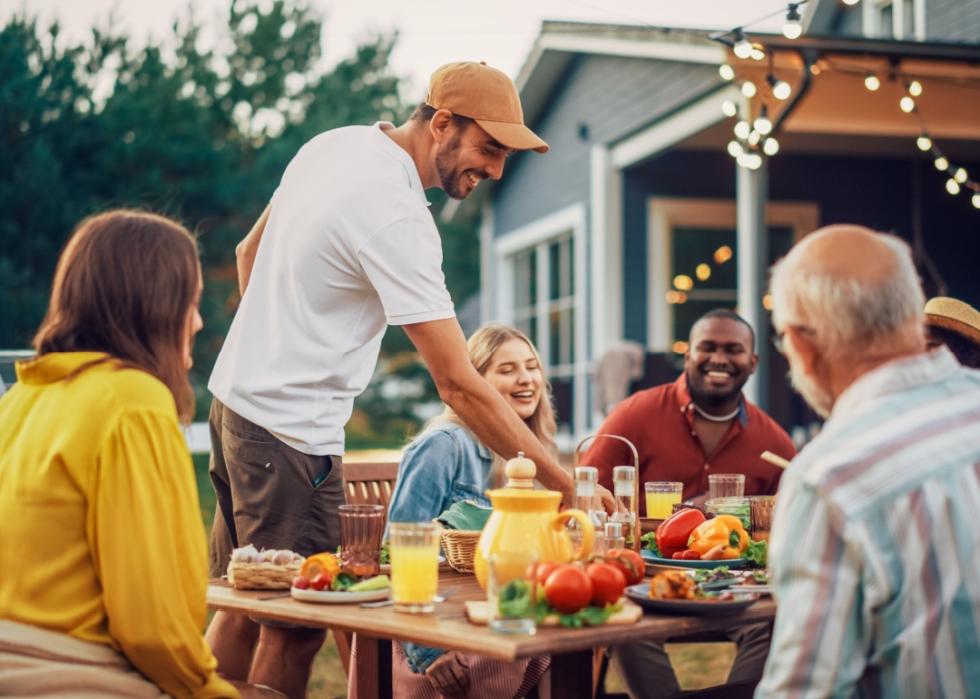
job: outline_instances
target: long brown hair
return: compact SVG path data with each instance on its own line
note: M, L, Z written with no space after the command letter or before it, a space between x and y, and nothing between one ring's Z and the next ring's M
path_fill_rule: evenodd
M49 308L32 344L39 356L53 352L102 351L128 365L144 370L162 381L173 394L180 417L187 421L193 413L194 397L184 360L189 313L197 295L200 273L197 245L192 235L180 224L159 215L131 210L113 210L84 219L74 230L56 266Z
M467 343L469 359L480 375L485 376L490 367L494 355L501 346L512 339L518 339L527 344L541 369L543 382L541 399L535 412L524 422L550 454L557 457L558 449L554 439L557 429L557 425L552 400L551 386L544 372L544 367L536 347L524 333L514 327L497 323L489 323L482 326L471 335ZM451 422L466 426L452 408L447 405L441 414L431 420L423 432L428 431L445 422ZM503 467L503 459L494 453L493 466L494 475L492 481L498 480Z

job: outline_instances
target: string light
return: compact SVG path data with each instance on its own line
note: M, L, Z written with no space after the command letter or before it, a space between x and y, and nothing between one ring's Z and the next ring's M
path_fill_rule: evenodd
M765 140L763 144L763 152L768 156L773 156L777 154L779 150L779 145L778 141L774 138L770 137Z
M949 162L944 156L940 155L934 161L934 165L938 171L946 171L949 167Z
M722 103L722 111L725 116L730 117L734 117L737 113L737 107L735 103L731 100L727 100Z
M907 87L909 94L913 97L917 97L921 95L923 91L921 83L917 80L913 80L909 82Z
M740 142L736 140L733 140L728 143L727 148L728 153L731 157L736 158L743 153L744 150Z
M799 38L802 33L801 17L798 8L798 3L790 3L787 10L786 19L782 28L782 33L786 38L791 40Z
M733 35L734 37L733 53L740 59L747 59L752 55L753 47L751 43L747 40L741 27L734 29Z
M955 196L960 192L960 186L955 179L950 178L946 182L946 189L948 193Z
M747 98L751 98L755 96L757 92L757 88L755 84L751 81L747 81L742 84L741 89L742 94Z
M868 90L873 92L878 90L881 85L880 79L874 73L870 73L865 77L864 82L865 86Z
M856 5L861 1L859 0L843 0L843 3L848 6L852 6Z
M703 263L697 265L695 272L696 275L699 280L704 281L708 280L711 275L711 270L710 265Z
M766 55L765 51L761 47L760 45L753 45L752 51L750 55L751 59L757 61L761 61L765 59Z
M926 135L920 135L916 140L916 144L918 148L922 151L929 151L932 147L932 142L930 138Z
M734 133L738 138L743 139L747 139L750 133L751 128L748 122L744 120L738 121L733 128Z
M771 91L774 97L779 100L785 100L792 94L792 87L785 81L776 78L771 74L767 76L767 81L771 87Z
M953 175L953 179L960 184L964 184L968 179L968 173L962 166L956 169Z
M975 208L980 209L980 192L972 194L971 201L972 204Z
M759 142L761 138L761 134L756 130L752 130L749 135L747 139L746 139L750 146L756 146Z
M756 131L763 135L768 135L773 130L773 125L768 116L768 110L767 105L762 105L759 115L753 123L753 125Z
M733 256L733 249L727 245L722 245L714 251L713 256L715 263L720 265L730 260Z
M674 276L673 284L676 289L683 291L688 291L693 288L694 283L690 276L682 274Z
M911 113L915 110L916 106L914 99L910 96L906 95L901 98L899 104L901 110L906 113Z
M721 78L727 81L733 80L735 76L735 72L733 67L726 63L719 66L719 74Z

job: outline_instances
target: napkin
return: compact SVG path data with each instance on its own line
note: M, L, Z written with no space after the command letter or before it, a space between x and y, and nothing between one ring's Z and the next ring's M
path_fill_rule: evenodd
M446 528L463 531L482 531L493 510L478 504L471 500L462 500L454 503L435 519Z

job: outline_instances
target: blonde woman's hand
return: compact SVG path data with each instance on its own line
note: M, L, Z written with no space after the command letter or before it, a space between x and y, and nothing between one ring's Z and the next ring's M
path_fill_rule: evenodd
M599 497L603 507L607 513L612 514L615 510L615 500L612 493L609 490L602 486L597 484L596 489L596 495Z
M446 696L464 696L469 688L469 669L464 654L454 651L447 651L430 665L425 673L430 682L437 691Z

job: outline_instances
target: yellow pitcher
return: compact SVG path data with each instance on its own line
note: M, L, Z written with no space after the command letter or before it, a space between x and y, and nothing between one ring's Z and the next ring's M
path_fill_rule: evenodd
M488 558L497 554L534 552L539 562L551 561L562 563L587 557L591 553L594 539L594 527L588 515L580 510L571 509L558 513L562 493L555 491L533 490L533 480L536 470L535 464L520 452L518 458L507 461L505 472L508 478L507 487L489 491L488 495L493 506L493 512L483 530L475 551L474 562L475 574L481 586L486 590ZM580 551L574 551L567 525L574 518L583 533Z

